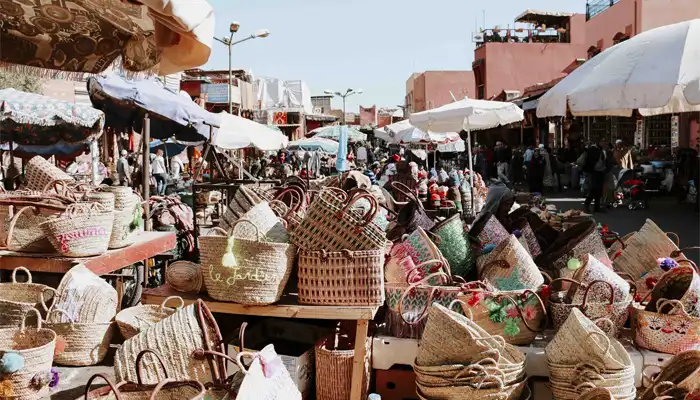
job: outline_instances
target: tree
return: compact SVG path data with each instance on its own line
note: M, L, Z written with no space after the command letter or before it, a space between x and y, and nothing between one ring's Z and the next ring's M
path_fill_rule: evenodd
M42 93L42 80L37 76L20 72L13 72L5 70L0 70L0 89L13 88L17 90L32 93Z

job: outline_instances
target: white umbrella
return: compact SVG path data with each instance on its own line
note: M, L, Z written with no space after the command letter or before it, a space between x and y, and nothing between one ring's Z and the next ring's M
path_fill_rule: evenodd
M220 127L213 137L212 144L223 149L239 149L253 147L263 151L271 151L285 148L288 142L288 138L281 132L240 116L232 115L224 111L218 114Z
M338 152L339 143L333 140L321 138L312 137L310 138L306 138L294 141L288 143L288 149L291 150L319 151L322 151L330 154L334 154Z
M342 125L331 125L317 128L309 132L308 136L320 138L330 139L338 141L340 139L342 128L341 130ZM367 135L354 128L346 126L349 141L352 142L367 141Z
M461 140L459 134L454 132L446 133L440 133L431 131L426 133L426 132L412 125L409 120L404 120L384 127L385 133L389 138L391 143L401 143L405 144L412 143L430 143L439 144L451 142L455 142Z
M513 103L470 99L465 99L434 109L410 115L410 123L426 131L450 132L466 130L468 134L467 144L470 170L473 170L471 143L471 130L483 130L524 120L524 114L522 109ZM472 187L474 174L470 174Z
M537 117L565 116L568 108L573 115L582 116L610 115L615 116L631 116L635 108L644 116L686 112L700 111L700 18L646 31L604 51L582 65L561 81L538 100Z

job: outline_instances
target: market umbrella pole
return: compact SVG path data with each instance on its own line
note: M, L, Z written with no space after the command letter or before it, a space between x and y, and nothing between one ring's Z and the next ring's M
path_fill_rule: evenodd
M471 212L475 217L474 204L474 196L475 192L474 183L474 176L475 172L473 166L472 155L471 138L471 134L469 124L469 120L467 117L467 136L468 158L470 173L471 197Z
M144 116L142 145L143 145L142 179L144 208L145 217L145 230L150 231L151 225L149 216L150 212L149 198L150 196L150 122L149 115L147 112Z

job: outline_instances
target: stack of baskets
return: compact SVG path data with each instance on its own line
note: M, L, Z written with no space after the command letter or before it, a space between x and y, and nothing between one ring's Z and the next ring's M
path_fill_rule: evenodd
M104 187L99 191L89 193L85 196L91 201L96 201L100 200L107 209L110 204L114 211L113 228L110 237L108 247L112 249L120 248L128 246L134 243L137 231L144 229L143 212L139 196L127 187Z
M378 306L384 302L384 286L383 271L386 237L384 230L375 223L374 219L378 211L378 205L374 197L366 190L357 190L350 196L340 189L326 187L322 189L310 204L301 223L292 233L292 240L300 249L298 265L298 278L299 302L303 304L337 306ZM362 201L370 203L368 209L359 209L354 206Z
M644 390L638 400L673 399L686 399L691 400L696 398L700 391L700 349L682 352L668 360L665 365L661 366L661 371L652 378L649 377L642 372L643 386L646 385Z
M82 265L77 265L65 274L57 290L56 300L48 313L46 325L57 333L57 349L54 362L61 365L76 366L94 365L102 361L107 353L114 329L113 321L117 308L117 294L115 289L105 281Z
M550 387L555 400L575 400L588 389L598 387L605 388L609 390L617 400L634 400L636 396L635 379L635 368L630 357L625 349L616 339L608 337L596 324L584 316L578 309L574 309L556 335L545 349L550 375ZM610 324L610 320L605 321Z
M128 339L136 335L142 330L147 328L173 314L184 306L184 300L178 296L169 296L164 300L160 306L156 305L140 305L124 309L115 316L115 320L124 339ZM176 300L178 304L177 308L166 307L170 300Z
M19 267L12 271L11 282L7 283L0 283L0 317L0 328L18 328L27 315L29 311L34 309L41 310L45 313L48 311L48 307L56 300L56 291L45 285L33 283L31 273L25 267ZM26 282L17 282L17 271L23 271L27 276Z
M429 312L428 321L420 343L414 367L416 378L417 395L421 399L444 399L448 400L501 398L507 400L518 400L528 386L525 371L525 355L516 348L506 343L502 337L489 334L467 317L434 303Z

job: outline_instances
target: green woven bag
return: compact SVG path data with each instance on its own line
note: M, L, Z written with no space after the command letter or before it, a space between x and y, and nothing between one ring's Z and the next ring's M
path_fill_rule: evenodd
M436 245L442 254L447 260L450 266L452 274L466 278L474 269L476 257L472 253L471 247L460 216L457 214L439 223L431 230L432 236Z

